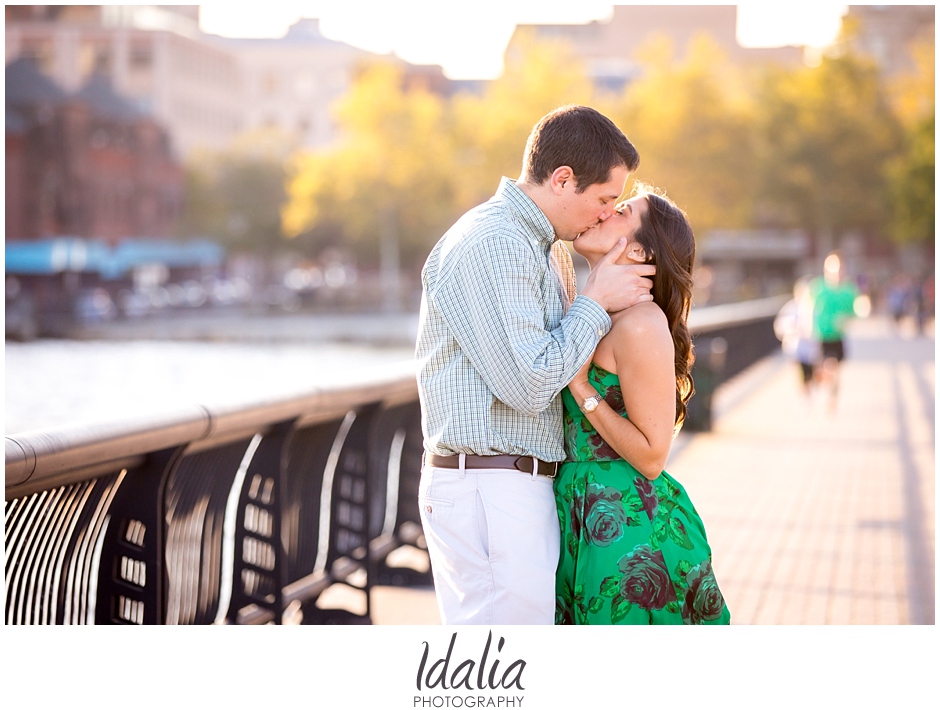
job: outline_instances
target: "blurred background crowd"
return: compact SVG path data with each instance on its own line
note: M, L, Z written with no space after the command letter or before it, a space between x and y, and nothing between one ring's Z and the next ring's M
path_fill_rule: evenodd
M699 240L695 307L787 294L799 278L822 275L824 257L838 248L844 272L874 310L923 322L933 317L934 211L934 6L848 5L838 37L827 47L747 48L738 43L735 6L613 6L610 17L585 24L518 25L505 49L503 74L492 80L450 80L441 66L412 64L392 54L376 54L324 36L316 18L300 18L282 38L231 38L206 33L200 26L200 6L5 6L6 93L6 336L16 339L69 335L84 324L160 318L181 313L409 312L417 310L420 268L431 246L461 213L492 195L502 175L517 177L522 146L535 120L561 103L589 103L613 118L640 150L641 166L635 177L663 188L688 212Z

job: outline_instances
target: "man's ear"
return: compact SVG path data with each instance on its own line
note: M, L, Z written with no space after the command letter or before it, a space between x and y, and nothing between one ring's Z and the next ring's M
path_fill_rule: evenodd
M568 189L572 190L576 187L576 183L573 171L569 166L562 165L555 169L550 177L550 187L555 194L560 196L564 190Z

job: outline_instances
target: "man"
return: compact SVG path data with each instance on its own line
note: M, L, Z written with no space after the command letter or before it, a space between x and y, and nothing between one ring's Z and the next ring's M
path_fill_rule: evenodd
M624 239L589 276L581 296L572 294L573 268L567 250L551 249L556 239L569 240L611 215L639 158L634 146L610 120L589 107L567 106L547 114L533 129L526 146L519 181L503 178L495 197L465 214L432 249L422 273L423 292L416 354L426 456L418 495L443 624L553 624L554 578L559 551L559 531L551 477L564 457L561 399L555 400L611 327L609 313L649 300L655 267L614 265L625 247Z
M831 252L824 261L824 274L822 278L816 278L811 285L811 294L814 302L813 315L813 334L821 349L822 364L820 374L822 384L828 389L828 407L830 412L834 414L837 405L840 363L845 359L844 337L847 321L855 315L854 304L859 295L854 283L844 278L845 269L838 252Z

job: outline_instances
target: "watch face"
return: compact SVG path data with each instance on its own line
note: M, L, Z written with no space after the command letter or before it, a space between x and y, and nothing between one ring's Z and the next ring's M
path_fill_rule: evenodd
M586 400L584 404L584 410L588 412L592 412L596 409L598 405L598 401L595 397L591 397Z

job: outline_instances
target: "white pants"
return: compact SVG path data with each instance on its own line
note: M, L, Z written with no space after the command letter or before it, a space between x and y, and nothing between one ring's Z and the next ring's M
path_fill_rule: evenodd
M424 466L419 488L419 501L442 624L553 624L555 604L555 574L559 555L560 535L552 479L507 469L450 469Z

